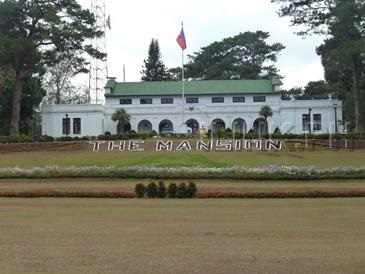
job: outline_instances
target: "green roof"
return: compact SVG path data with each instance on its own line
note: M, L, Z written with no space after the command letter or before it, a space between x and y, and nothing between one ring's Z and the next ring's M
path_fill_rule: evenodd
M277 93L274 89L275 84L280 86L281 82L275 79L271 80L203 80L185 81L184 83L185 95L201 95L224 94L260 94ZM182 85L181 81L157 81L135 82L117 82L112 79L107 82L106 88L110 88L110 93L106 93L105 96L153 96L176 95L180 95L182 92Z

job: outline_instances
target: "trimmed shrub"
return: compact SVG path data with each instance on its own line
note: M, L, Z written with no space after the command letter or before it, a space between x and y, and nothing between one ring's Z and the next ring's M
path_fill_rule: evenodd
M35 138L35 141L40 142L52 142L54 141L54 137L45 135L40 135L42 136L37 136L39 137Z
M152 181L147 185L147 186L145 190L146 196L150 198L154 198L158 197L159 193L159 189L157 185Z
M60 141L73 141L73 138L70 136L61 136L63 137L58 137L57 140Z
M171 183L168 187L167 191L168 193L168 197L171 198L176 198L176 194L178 190L178 188L176 184L175 183Z
M127 138L130 139L139 138L139 135L136 131L132 130L126 134Z
M188 186L186 188L187 196L190 198L192 198L196 196L197 191L197 187L195 183L191 181L189 181Z
M165 198L167 195L167 189L163 181L159 181L158 184L158 197L161 198Z
M186 184L184 183L180 183L177 188L176 197L177 198L186 198L187 193L186 188Z
M145 184L140 183L138 184L136 184L135 189L135 193L137 198L143 198L145 196L146 188L144 185Z
M149 133L149 137L159 136L158 135L158 133L154 130L153 130Z

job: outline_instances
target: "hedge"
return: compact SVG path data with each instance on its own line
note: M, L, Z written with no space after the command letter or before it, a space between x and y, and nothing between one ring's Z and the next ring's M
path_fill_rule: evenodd
M142 166L117 167L113 166L83 166L77 167L73 166L67 167L58 166L34 167L29 169L21 168L0 168L0 179L3 178L139 178L162 179L214 179L267 180L307 180L330 179L365 179L365 168L346 167L324 168L318 168L310 166L289 166L269 165L261 167L247 167L241 166L214 168L202 167L164 167Z

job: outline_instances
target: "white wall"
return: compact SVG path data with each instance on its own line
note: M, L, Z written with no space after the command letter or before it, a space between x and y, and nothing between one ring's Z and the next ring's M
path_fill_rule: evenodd
M282 133L306 133L302 129L302 114L307 114L311 108L312 133L333 133L335 130L335 117L334 104L337 104L338 132L342 132L343 128L341 125L342 117L342 106L341 101L335 100L286 100L282 101L279 94L266 95L266 102L252 102L253 95L245 95L245 102L241 103L232 103L232 96L239 96L237 95L224 95L225 99L225 103L211 103L211 96L199 96L199 103L195 104L185 104L184 113L184 120L194 119L198 121L200 127L204 126L206 129L210 129L212 121L217 118L222 119L225 123L226 128L232 129L232 122L239 117L245 120L247 127L247 131L252 128L255 120L260 117L259 112L262 106L269 105L273 111L273 116L268 118L269 133L272 133L278 126ZM47 105L43 104L41 108L42 114L42 134L58 137L63 136L62 129L62 119L67 114L71 121L71 131L70 136L96 136L109 130L113 134L117 134L117 122L111 121L111 116L116 109L123 108L131 115L131 129L138 132L138 123L143 120L149 120L152 124L152 129L159 133L159 125L162 120L166 119L170 120L173 124L175 131L180 132L183 120L182 117L182 98L174 95L174 104L160 104L160 97L153 97L153 105L141 105L137 97L133 98L133 105L119 105L119 98L111 97L106 97L106 106L98 105ZM321 114L322 124L322 129L319 131L313 131L313 114ZM73 135L73 128L72 124L73 118L81 118L81 134Z
M279 116L280 94L256 94L266 96L266 102L253 102L253 95L241 95L233 94L231 95L224 95L224 103L212 103L211 98L220 95L184 96L187 97L199 97L199 102L192 104L185 104L184 111L184 120L194 119L198 121L200 127L204 126L205 128L209 129L213 120L218 118L223 120L227 128L232 129L232 123L235 119L240 118L245 119L247 126L247 130L251 129L255 120L260 117L259 112L262 106L268 105L272 108L274 115L268 118L269 126L269 131L272 132L279 124ZM106 128L112 133L116 133L117 122L111 122L111 116L114 111L119 108L124 108L127 112L131 114L131 129L137 131L138 123L143 120L148 120L152 123L152 127L157 133L159 130L159 124L162 120L167 119L171 121L174 126L174 130L178 132L183 121L182 100L182 96L163 96L165 97L174 97L174 104L161 104L161 97L144 96L146 97L127 97L132 99L132 105L119 105L119 98L111 97L106 97ZM153 98L153 105L141 105L139 99L141 98ZM232 103L232 96L245 96L245 102L239 103Z
M83 105L79 104L55 105L50 105L42 104L41 108L42 116L42 134L57 137L64 136L62 129L62 119L65 118L67 114L70 119L70 132L69 136L76 137L89 136L93 136L98 135L105 131L105 128L103 128L104 114L104 107L101 105ZM81 134L73 134L73 118L81 118Z
M342 102L338 100L282 100L280 106L280 128L282 133L309 133L309 131L303 131L302 124L302 114L309 114L309 109L311 109L311 121L312 123L311 132L315 134L328 133L335 133L335 109L334 104L336 104L338 132L343 132L342 121ZM322 130L313 130L313 114L321 114Z

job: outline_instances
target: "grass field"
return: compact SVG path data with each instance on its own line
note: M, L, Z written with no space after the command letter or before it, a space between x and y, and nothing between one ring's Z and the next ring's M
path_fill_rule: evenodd
M365 266L365 199L327 199L243 200L239 199L221 200L159 200L71 199L49 199L1 199L0 226L0 268L2 273L363 273Z
M14 152L0 153L0 167L13 167L15 166L27 168L38 166L56 165L65 166L76 165L74 166L91 165L105 166L112 165L120 166L143 165L166 166L192 166L217 167L238 165L251 166L260 166L272 164L283 165L313 165L319 167L350 166L365 166L365 150L361 149L357 150L339 150L325 149L321 147L310 148L307 151L299 149L295 150L286 149L278 152L270 151L245 151L223 152L198 152L194 151L188 152L155 152L152 146L152 140L146 140L146 151L142 152L115 151L109 152L102 150L98 152L93 152L90 145L86 143L81 143L50 150L21 152Z
M28 199L0 198L0 273L363 273L365 268L365 198L287 199L114 199L37 198ZM34 151L0 153L0 167L25 167L56 165L65 166L108 165L125 166L136 165L217 167L238 165L259 166L272 164L283 165L311 165L319 167L352 166L365 166L365 150L334 150L318 147L309 151L286 149L280 152L251 151L231 152L156 152L151 149L144 152L94 152L84 142L53 149ZM324 190L365 190L365 180L276 181L224 180L194 180L200 192L212 191L239 192L274 192ZM149 183L148 179L90 179L0 179L0 191L56 190L63 191L133 191L135 184L140 182ZM164 180L165 184L187 182L187 180Z

